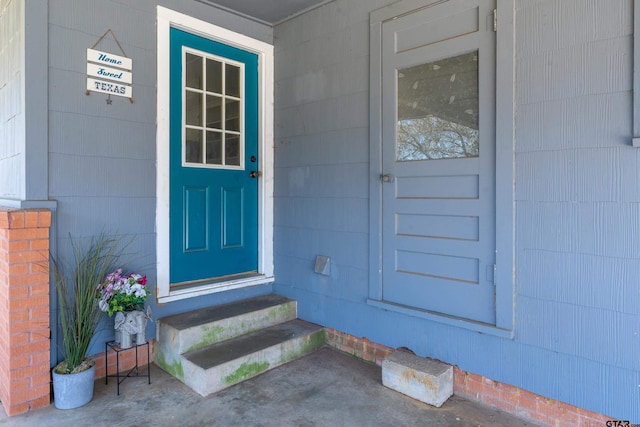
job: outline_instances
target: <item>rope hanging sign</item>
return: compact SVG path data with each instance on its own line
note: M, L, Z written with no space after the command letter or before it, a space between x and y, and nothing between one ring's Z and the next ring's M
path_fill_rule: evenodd
M91 92L96 92L105 93L109 95L107 103L111 104L111 95L126 97L133 103L132 92L132 60L127 56L112 30L108 29L91 48L87 48L87 80L86 95L90 95ZM93 49L103 40L103 38L110 32L114 40L121 51L122 55L117 55Z

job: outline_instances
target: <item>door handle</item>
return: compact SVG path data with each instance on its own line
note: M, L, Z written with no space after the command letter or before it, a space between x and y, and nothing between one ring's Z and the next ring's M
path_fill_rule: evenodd
M257 178L261 176L262 174L262 172L260 171L251 171L250 173L250 177L253 178Z
M390 174L381 174L380 177L381 181L386 183L393 182L394 180L394 176Z

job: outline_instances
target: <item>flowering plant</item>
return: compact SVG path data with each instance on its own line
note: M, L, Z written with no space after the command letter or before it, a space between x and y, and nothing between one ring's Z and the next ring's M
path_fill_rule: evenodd
M147 297L151 293L146 286L147 280L146 275L142 275L134 273L122 275L122 269L120 268L113 272L106 275L103 283L98 284L98 289L100 292L99 306L102 311L108 313L111 317L115 312L120 312L136 310L142 310Z

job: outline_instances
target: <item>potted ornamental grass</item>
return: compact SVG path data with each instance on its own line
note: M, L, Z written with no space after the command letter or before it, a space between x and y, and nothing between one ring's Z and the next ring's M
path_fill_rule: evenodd
M122 239L102 232L99 236L83 241L74 239L70 236L72 259L68 264L52 258L52 267L58 299L58 311L65 359L52 369L55 406L60 409L70 409L82 406L92 400L95 370L95 363L88 355L90 344L97 330L102 314L99 303L101 293L99 285L104 279L107 273L117 265L124 249L131 241L123 243Z

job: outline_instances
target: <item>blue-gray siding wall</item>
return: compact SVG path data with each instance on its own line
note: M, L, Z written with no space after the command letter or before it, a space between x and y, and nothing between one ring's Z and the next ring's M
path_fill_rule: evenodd
M25 69L24 58L24 37L25 19L24 2L16 0L0 0L0 199L20 199L24 194L25 137L24 76Z
M130 270L147 274L153 290L156 277L155 234L156 192L156 1L146 0L57 0L49 3L49 197L58 201L54 227L56 238L54 249L62 258L69 255L69 233L76 237L94 236L103 229L136 236ZM133 61L133 104L123 97L112 97L113 104L108 105L104 94L85 95L86 79L86 49L92 46L107 29L112 29L127 54ZM159 2L163 6L272 44L272 29L195 1L172 0ZM196 298L158 306L152 303L154 318L187 310L272 291L270 285L238 291ZM104 321L104 328L95 339L91 352L104 352L104 341L113 337L112 321ZM96 48L118 54L119 49L109 34ZM155 337L155 325L149 323L148 336Z
M339 0L275 27L276 100L275 181L275 291L298 299L300 317L393 347L408 346L420 354L457 364L460 368L552 398L621 419L640 421L640 231L639 152L631 147L632 9L631 0L516 0L515 153L515 266L498 266L515 270L516 306L515 338L506 339L377 309L366 304L368 294L369 192L369 12L392 1ZM330 277L313 274L315 255L332 257ZM499 212L497 216L510 216L513 212Z

